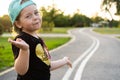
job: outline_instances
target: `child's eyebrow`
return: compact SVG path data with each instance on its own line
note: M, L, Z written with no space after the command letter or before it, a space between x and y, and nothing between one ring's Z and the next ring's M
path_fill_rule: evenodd
M20 15L22 16L31 15L33 13L30 11L28 12ZM37 8L36 10L35 8L33 12L38 12Z

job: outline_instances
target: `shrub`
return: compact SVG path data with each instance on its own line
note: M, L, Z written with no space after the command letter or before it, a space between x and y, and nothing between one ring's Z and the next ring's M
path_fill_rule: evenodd
M45 31L52 31L55 25L54 26L54 22L50 22L50 23L47 21L43 21L42 26L42 30Z
M2 24L0 24L0 35L2 35L4 28Z

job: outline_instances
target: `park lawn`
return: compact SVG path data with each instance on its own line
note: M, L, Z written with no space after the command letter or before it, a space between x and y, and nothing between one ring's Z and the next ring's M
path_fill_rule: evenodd
M120 28L95 28L93 31L103 34L120 34Z
M119 37L116 37L120 39L120 35Z
M52 32L47 31L45 32L41 30L40 33L57 33L57 34L61 33L65 33L66 34L68 30L73 29L73 27L68 27L64 28L58 27L54 27L56 28L53 28Z
M56 48L59 46L60 46L67 42L72 38L69 37L62 37L64 38L58 37L59 38L53 37L54 38L47 37L45 37L43 38L49 50Z
M9 43L8 43L7 39L9 38L5 37L0 37L0 71L2 71L12 66L13 66L14 62L14 60L11 48L11 44ZM69 41L70 39L70 37L58 37L60 38L54 37L51 38L49 37L50 38L46 37L44 38L43 38L45 42L48 47L49 51L50 50L59 46Z
M13 57L11 49L11 46L7 41L8 38L2 37L0 37L0 71L12 66L13 64Z

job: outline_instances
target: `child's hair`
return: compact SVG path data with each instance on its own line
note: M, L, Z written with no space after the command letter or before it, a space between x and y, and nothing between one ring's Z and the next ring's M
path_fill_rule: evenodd
M21 3L19 4L22 4L27 1L30 1L28 0L21 0Z
M18 28L15 24L13 24L12 33L18 33L19 34L22 30L22 28ZM16 19L15 21L18 21L20 17L20 14L19 14Z
M12 32L14 33L15 32L19 34L22 30L22 29L17 27L14 23L14 22L19 20L20 16L20 12L26 7L33 4L37 5L31 0L12 0L12 1L9 6L9 9L8 10L11 21L13 25L13 29Z

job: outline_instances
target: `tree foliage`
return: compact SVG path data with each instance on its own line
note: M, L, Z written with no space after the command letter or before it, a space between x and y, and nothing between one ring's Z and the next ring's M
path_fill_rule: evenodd
M89 18L84 15L77 13L76 13L72 16L71 21L71 25L73 26L80 27L89 26L91 22L92 22L90 18Z
M109 22L110 27L113 27L115 24L115 22L113 18L111 13L113 12L109 10L114 6L116 7L116 11L115 15L119 15L120 17L120 0L103 0L102 6L102 10L103 9L109 13L111 17L112 20L110 21Z
M65 27L70 26L70 16L69 15L67 16L62 13L58 14L57 14L55 19L54 20L55 26L60 27Z
M3 26L0 22L0 36L3 32Z
M111 14L110 11L110 7L111 9L114 5L116 7L116 11L115 15L120 15L120 0L103 0L102 7L103 9L107 11Z
M45 24L47 20L48 23L53 22L56 27L62 27L73 26L80 27L89 26L91 22L91 19L87 17L86 16L76 12L77 13L73 14L73 16L68 15L64 15L64 12L58 9L48 6L48 8L43 7L39 10L42 12L43 16L42 15L43 20L43 24L45 20Z
M92 20L92 22L97 23L101 21L104 21L104 19L98 16L93 17L91 18Z
M0 18L1 23L4 27L4 31L6 32L10 32L11 30L12 24L8 15L5 15Z

